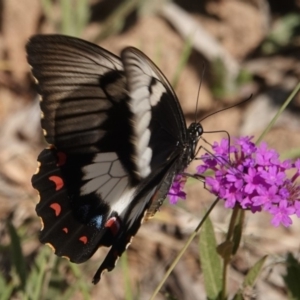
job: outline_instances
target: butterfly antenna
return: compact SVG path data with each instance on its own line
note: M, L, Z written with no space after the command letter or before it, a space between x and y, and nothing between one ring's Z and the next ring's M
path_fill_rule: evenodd
M200 94L200 92L203 80L205 72L205 67L206 67L204 62L203 61L202 67L202 71L199 85L197 95L196 107L195 112L195 121L193 122L197 123L198 115L198 106Z
M253 95L251 94L249 97L244 100L243 100L240 102L231 106L221 109L206 116L198 122L201 122L207 118L215 114L226 110L242 104L248 101L252 98ZM222 132L226 134L228 138L228 156L230 159L230 149L231 139L230 135L227 131L223 130L219 130L215 131L203 131L203 133L218 133ZM200 138L203 140L207 143L207 141L203 139L203 137Z
M243 104L244 103L248 101L252 98L253 94L252 93L249 97L244 100L242 100L242 101L238 103L225 108L221 109L210 114L201 119L199 122L201 122L207 118L218 113L232 108Z

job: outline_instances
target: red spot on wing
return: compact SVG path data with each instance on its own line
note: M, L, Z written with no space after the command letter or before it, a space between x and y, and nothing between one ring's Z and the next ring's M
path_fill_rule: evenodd
M49 179L50 181L54 182L55 186L56 186L55 190L57 191L61 189L64 185L63 179L61 177L57 176L50 176Z
M108 219L106 223L105 222L105 227L110 229L113 235L116 235L118 232L120 227L120 223L116 217L111 217L113 218Z
M65 153L61 152L57 152L56 154L58 159L57 164L57 166L61 166L65 164L66 162L67 157Z
M66 227L65 226L62 230L66 233L68 233L68 228Z
M54 210L56 216L60 216L59 215L61 212L61 206L57 203L53 203L49 206Z
M84 244L86 244L88 242L88 238L86 236L82 236L78 239Z

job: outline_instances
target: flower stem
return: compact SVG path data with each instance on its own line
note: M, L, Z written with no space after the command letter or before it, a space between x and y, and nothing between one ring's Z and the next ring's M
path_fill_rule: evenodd
M233 210L229 225L225 242L226 243L233 245L232 241L233 233L234 235L234 230L239 212L240 208L237 206L235 206L235 207ZM229 262L230 264L230 259L232 252L232 246L231 248L230 255L224 255L223 262L223 271L222 282L223 280L222 289L222 294L221 299L224 300L226 299L227 289L227 269Z
M150 298L150 300L154 300L156 296L171 273L189 246L195 237L196 237L200 230L203 224L215 206L219 200L219 198L217 198L212 204L200 222L197 226L194 231L190 236L186 243L182 249L174 260L171 265L166 272L164 276Z
M228 232L227 231L226 241L231 241L233 234L236 223L237 218L240 208L239 206L235 206L233 210L229 225Z
M227 280L227 267L229 263L229 259L225 258L224 257L223 264L222 281L222 293L221 298L222 300L226 300L227 288L227 284L226 286Z

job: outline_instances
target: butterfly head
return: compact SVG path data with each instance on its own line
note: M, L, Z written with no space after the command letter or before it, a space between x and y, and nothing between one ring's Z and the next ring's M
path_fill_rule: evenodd
M194 122L192 123L191 123L187 131L188 133L188 138L190 153L190 160L193 160L195 156L196 150L197 145L199 140L203 133L203 128L201 124L199 123Z

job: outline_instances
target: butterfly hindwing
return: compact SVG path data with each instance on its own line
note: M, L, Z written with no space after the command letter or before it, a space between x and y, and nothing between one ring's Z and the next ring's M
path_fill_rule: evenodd
M57 35L34 36L27 45L28 60L38 84L41 96L42 126L47 142L53 146L43 151L38 158L39 169L32 179L33 186L39 191L41 199L35 210L42 220L43 226L40 237L42 242L50 244L58 256L64 256L77 263L84 262L92 256L99 246L112 246L92 281L97 284L104 269L112 270L119 256L124 252L143 221L155 213L165 197L175 175L188 165L190 153L183 155L187 148L187 131L181 107L173 90L164 76L154 64L140 51L132 47L125 48L119 58L102 48L79 39Z
M40 237L41 242L50 244L57 255L68 257L71 261L79 263L86 260L97 250L99 243L106 230L104 230L105 224L109 218L109 207L103 202L99 203L99 198L93 194L86 197L83 196L75 198L69 188L70 175L65 176L65 165L72 163L68 157L63 153L54 148L43 150L37 159L41 162L37 174L33 176L32 182L34 187L39 191L41 199L36 208L37 213L41 218L43 226ZM72 179L77 185L79 178L76 178L76 173L73 173Z

